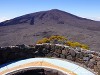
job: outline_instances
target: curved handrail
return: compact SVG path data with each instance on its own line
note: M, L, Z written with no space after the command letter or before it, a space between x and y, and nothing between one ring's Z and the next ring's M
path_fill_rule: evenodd
M0 72L1 74L0 75L6 74L12 72L10 71L15 71L16 70L25 68L30 67L41 67L52 68L63 72L64 73L68 74L69 75L96 75L86 69L80 66L70 62L63 60L59 59L61 60L54 58L29 58L31 59L27 59L16 62L8 65L4 67L0 68ZM16 69L11 69L14 68L17 67ZM72 72L73 73L68 73L68 72ZM36 65L37 62L39 64ZM43 63L41 65L39 63ZM23 65L25 66L22 66Z

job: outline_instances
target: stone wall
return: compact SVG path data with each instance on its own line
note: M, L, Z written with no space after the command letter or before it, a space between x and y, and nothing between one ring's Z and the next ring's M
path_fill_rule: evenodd
M82 65L92 70L93 70L93 71L98 73L98 75L100 75L100 53L88 50L84 50L79 48L74 48L76 49L66 46L57 44L53 45L55 44L36 44L38 45L30 46L20 45L8 47L0 48L0 63L1 65L7 63L19 60L28 58L43 57L50 57L48 58L52 57L61 58L73 61L74 62L80 63Z

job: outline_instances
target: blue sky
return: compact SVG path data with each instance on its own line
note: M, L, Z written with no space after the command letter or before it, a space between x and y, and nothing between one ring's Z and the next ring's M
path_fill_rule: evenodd
M10 19L16 17L27 14L39 11L54 9L58 9L63 10L65 11L81 17L84 17L96 20L99 20L100 22L100 0L0 0L0 21L7 20L5 19Z

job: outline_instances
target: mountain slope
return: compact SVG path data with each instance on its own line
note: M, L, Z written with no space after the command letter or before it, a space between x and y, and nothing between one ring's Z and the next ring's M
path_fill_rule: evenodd
M30 23L28 24L32 25L36 24L41 23L39 24L44 23L49 23L50 22L51 23L50 21L54 22L52 23L60 24L66 24L77 27L86 28L91 30L92 29L98 31L96 30L100 30L99 26L100 28L100 22L95 21L79 17L76 16L66 12L60 10L54 9L53 10L38 12L29 14L18 17L4 22L0 23L0 27L1 26L16 25L17 24Z
M79 17L63 11L56 9L52 9L54 10L44 11L38 12L25 15L9 20L4 22L0 23L0 46L6 46L20 44L34 44L32 43L37 41L35 40L41 39L43 37L47 37L51 35L63 35L68 37L68 39L75 41L81 42L90 45L91 49L93 50L100 51L100 46L99 48L100 42L99 44L100 38L100 22L87 19Z

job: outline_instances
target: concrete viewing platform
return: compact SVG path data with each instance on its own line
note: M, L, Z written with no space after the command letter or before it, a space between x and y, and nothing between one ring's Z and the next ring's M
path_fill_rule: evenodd
M35 67L33 68L37 67L35 68L39 67L44 68L48 68L56 70L61 72L65 74L66 75L95 75L95 74L84 68L80 66L68 61L55 58L31 58L23 60L16 62L15 62L6 66L0 68L0 75L5 75L12 72L24 69L29 68Z

